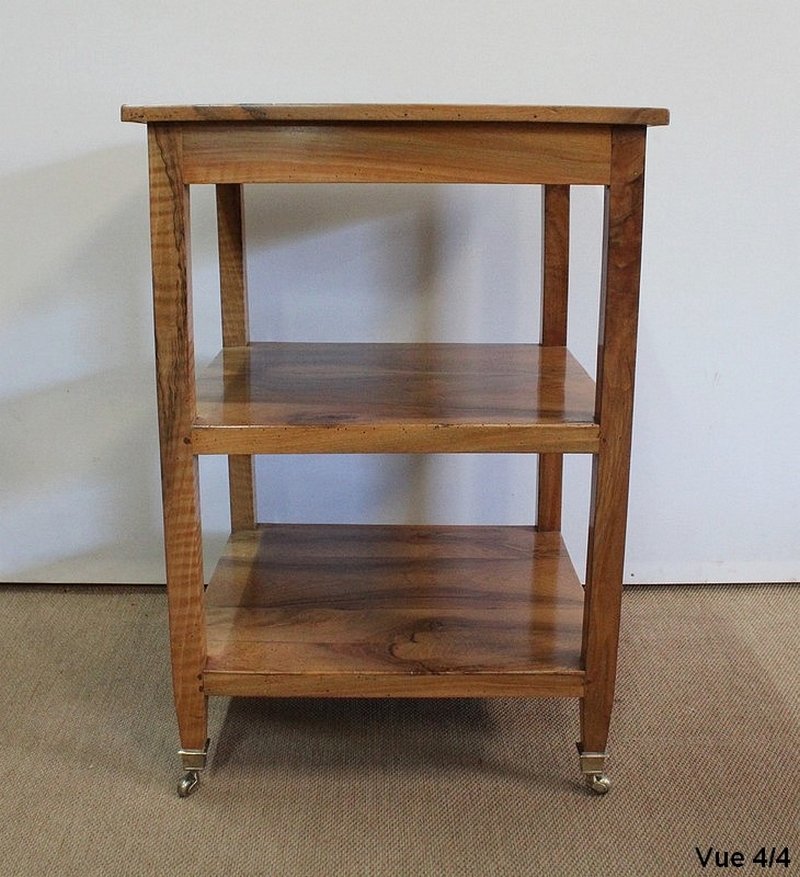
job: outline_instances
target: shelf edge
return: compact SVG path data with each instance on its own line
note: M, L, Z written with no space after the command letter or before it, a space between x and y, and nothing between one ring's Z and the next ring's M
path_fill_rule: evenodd
M195 455L254 454L455 453L598 453L600 445L600 428L596 423L572 423L517 425L496 424L488 425L475 424L393 425L316 425L289 426L194 424L189 441Z
M325 697L418 697L422 698L463 697L583 697L585 673L580 670L550 670L540 671L458 674L427 674L375 673L353 674L261 674L246 672L206 671L202 679L205 694L226 696Z

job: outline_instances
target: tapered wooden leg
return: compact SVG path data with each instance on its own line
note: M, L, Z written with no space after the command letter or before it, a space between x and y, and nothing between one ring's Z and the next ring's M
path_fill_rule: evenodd
M568 277L569 273L569 229L570 187L565 185L547 185L543 187L542 232L542 279L541 342L542 346L566 346L567 338ZM537 528L541 532L561 530L563 458L561 454L543 454L539 456L538 473Z
M206 655L204 612L204 594L197 462L191 447L191 427L195 412L195 392L189 245L189 195L181 174L181 134L168 126L150 125L148 133L150 169L152 266L153 270L156 363L166 566L173 686L182 749L192 752L205 750L207 738L207 705L201 682Z
M645 128L633 127L614 129L612 139L611 181L605 192L604 259L601 291L600 336L598 355L596 411L601 431L600 451L593 459L593 467L582 654L586 674L585 695L581 704L581 753L605 753L614 694L620 617L627 512L640 270L644 172Z
M223 347L248 345L249 341L249 324L244 217L243 187L238 184L217 184L216 191ZM231 455L228 459L231 519L232 531L255 528L256 519L256 501L253 457L245 455Z

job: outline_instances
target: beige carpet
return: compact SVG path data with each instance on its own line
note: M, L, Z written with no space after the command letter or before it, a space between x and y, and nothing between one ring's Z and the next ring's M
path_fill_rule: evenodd
M157 589L0 588L0 874L17 875L381 875L685 875L705 873L800 873L800 586L760 586L641 588L625 593L619 696L612 732L612 793L601 799L584 792L576 767L577 704L572 701L212 701L212 763L197 794L182 801L173 792L178 770L168 671L164 593ZM694 846L741 850L750 858L762 847L790 847L791 868L701 869Z

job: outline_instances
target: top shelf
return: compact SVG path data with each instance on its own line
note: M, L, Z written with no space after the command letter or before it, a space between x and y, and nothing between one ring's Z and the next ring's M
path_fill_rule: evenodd
M315 122L505 122L610 125L660 126L669 124L669 110L661 108L558 106L422 104L196 104L198 105L122 106L121 121L146 123L215 122Z

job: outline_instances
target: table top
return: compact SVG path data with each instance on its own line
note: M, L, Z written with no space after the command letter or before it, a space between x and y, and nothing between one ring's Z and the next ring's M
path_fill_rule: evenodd
M222 104L210 105L197 104L193 105L121 106L122 121L147 123L216 122L302 122L306 123L349 122L503 122L659 126L669 124L669 110L661 108L555 106L423 104Z

